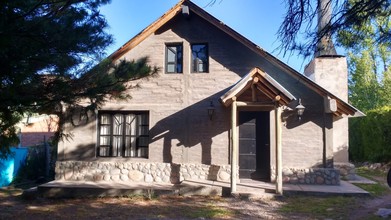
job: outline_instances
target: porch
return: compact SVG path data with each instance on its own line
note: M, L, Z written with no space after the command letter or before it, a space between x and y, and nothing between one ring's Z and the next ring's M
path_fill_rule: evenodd
M192 196L196 195L215 196L230 196L231 192L230 183L217 181L201 180L185 180L179 184L155 183L146 184L146 183L117 183L101 181L100 182L74 181L66 181L56 180L25 191L23 195L27 197L36 196L40 196L50 198L66 198L89 197L106 197L129 196L139 195L151 198L156 196L167 195ZM342 180L340 185L312 185L290 184L283 184L283 190L285 195L292 194L325 195L339 195L362 196L368 196L369 193L354 185ZM237 185L237 191L232 195L237 197L250 199L257 198L268 198L277 196L275 186L273 183L243 179Z

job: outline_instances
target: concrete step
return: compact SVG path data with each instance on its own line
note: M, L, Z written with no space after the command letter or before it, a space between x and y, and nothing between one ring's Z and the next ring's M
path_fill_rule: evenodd
M164 195L179 195L179 190L178 186L173 185L164 187L160 186L147 185L143 187L136 185L119 186L116 184L107 184L78 182L73 184L64 185L51 182L49 183L38 186L38 192L39 196L47 198L78 198L82 197L85 198L108 197L134 196L137 195L144 196L148 198Z
M131 183L94 182L68 181L53 181L39 186L33 191L39 195L39 196L49 198L66 198L89 197L107 197L130 196L139 195L147 197L153 197L163 195L171 195L192 196L194 195L231 196L230 183L202 180L185 180L180 184L161 184ZM253 198L267 195L267 191L261 187L250 188L249 186L245 185L238 186L238 190L240 197L244 197ZM26 195L27 195L31 192L25 191Z

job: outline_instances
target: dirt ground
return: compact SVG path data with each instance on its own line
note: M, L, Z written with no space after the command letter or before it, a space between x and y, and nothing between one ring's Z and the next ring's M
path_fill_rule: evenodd
M142 197L122 198L73 199L49 199L39 198L28 200L22 198L20 190L6 189L8 190L0 190L0 219L288 219L282 215L277 213L276 210L279 206L280 202L273 199L264 199L251 201L233 198L209 197L199 196L189 197L165 196L157 198L147 199Z
M97 198L57 199L33 198L27 199L22 196L22 190L17 188L0 188L0 219L108 219L232 219L328 219L332 220L343 219L355 220L380 219L375 213L381 208L391 209L391 190L386 184L385 171L370 176L385 189L369 197L344 197L324 198L317 196L304 196L296 195L292 196L256 198L252 199L196 196L191 197L169 196L161 196L157 198L147 198L140 196L113 198ZM303 211L298 209L315 208L310 211Z
M38 198L26 200L22 198L20 189L11 189L0 189L0 219L317 219L317 217L305 215L298 213L285 213L278 210L288 201L284 199L267 198L250 200L246 199L213 197L196 196L191 197L166 196L149 199L142 197L103 198L91 199L50 199ZM391 193L380 197L357 198L357 204L354 209L349 211L349 219L373 219L374 213L380 208L385 208L391 204ZM296 200L290 199L290 203ZM345 217L336 219L347 219Z
M391 194L389 194L382 196L364 200L362 200L362 203L358 205L358 206L352 213L350 217L350 219L358 220L373 219L374 219L374 213L376 213L380 208L384 208L391 209ZM387 219L391 219L389 216ZM380 216L379 219L381 219Z

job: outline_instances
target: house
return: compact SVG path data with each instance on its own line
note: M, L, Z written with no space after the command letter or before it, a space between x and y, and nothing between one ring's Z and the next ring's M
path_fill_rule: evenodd
M281 191L282 182L338 185L341 173L336 164L348 165L347 144L347 118L364 115L347 102L347 72L346 59L341 56L321 56L314 59L305 71L309 78L296 71L215 18L189 0L182 0L157 20L111 55L116 62L125 59L132 60L147 56L151 64L161 68L158 77L138 80L140 88L130 90L131 100L111 100L87 120L80 119L76 126L66 125L65 130L72 133L72 138L61 142L58 147L58 160L56 166L56 179L89 181L152 182L177 183L185 179L203 179L230 182L233 193L240 179L248 178L276 183L277 192Z
M34 146L41 145L52 138L57 130L58 124L58 118L54 115L40 115L37 114L33 115L29 115L23 118L23 120L17 124L20 131L18 135L20 142L18 147L30 147Z

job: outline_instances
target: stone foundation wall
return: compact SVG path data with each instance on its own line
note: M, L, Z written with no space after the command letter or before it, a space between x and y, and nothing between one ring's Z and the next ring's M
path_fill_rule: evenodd
M231 165L215 165L193 164L148 163L138 162L106 162L64 161L58 161L56 164L56 180L91 181L135 182L156 183L178 183L184 180L192 179L193 180L210 180L228 182L230 181ZM283 182L293 184L331 185L340 185L340 170L331 168L317 168L305 169L283 168ZM272 167L272 181L275 181L275 169Z
M177 164L163 163L121 162L104 162L66 161L58 161L56 164L56 180L98 181L132 182L161 183L179 183L179 182L187 179L200 180L214 180L228 182L230 181L230 165L215 165L193 164Z
M350 163L334 163L334 168L338 169L340 171L340 175L342 179L349 180L355 180L356 178L355 165L354 165Z
M283 171L283 183L298 184L323 185L339 185L340 183L340 171L336 169L332 168L320 168L300 169L288 168L284 168Z

